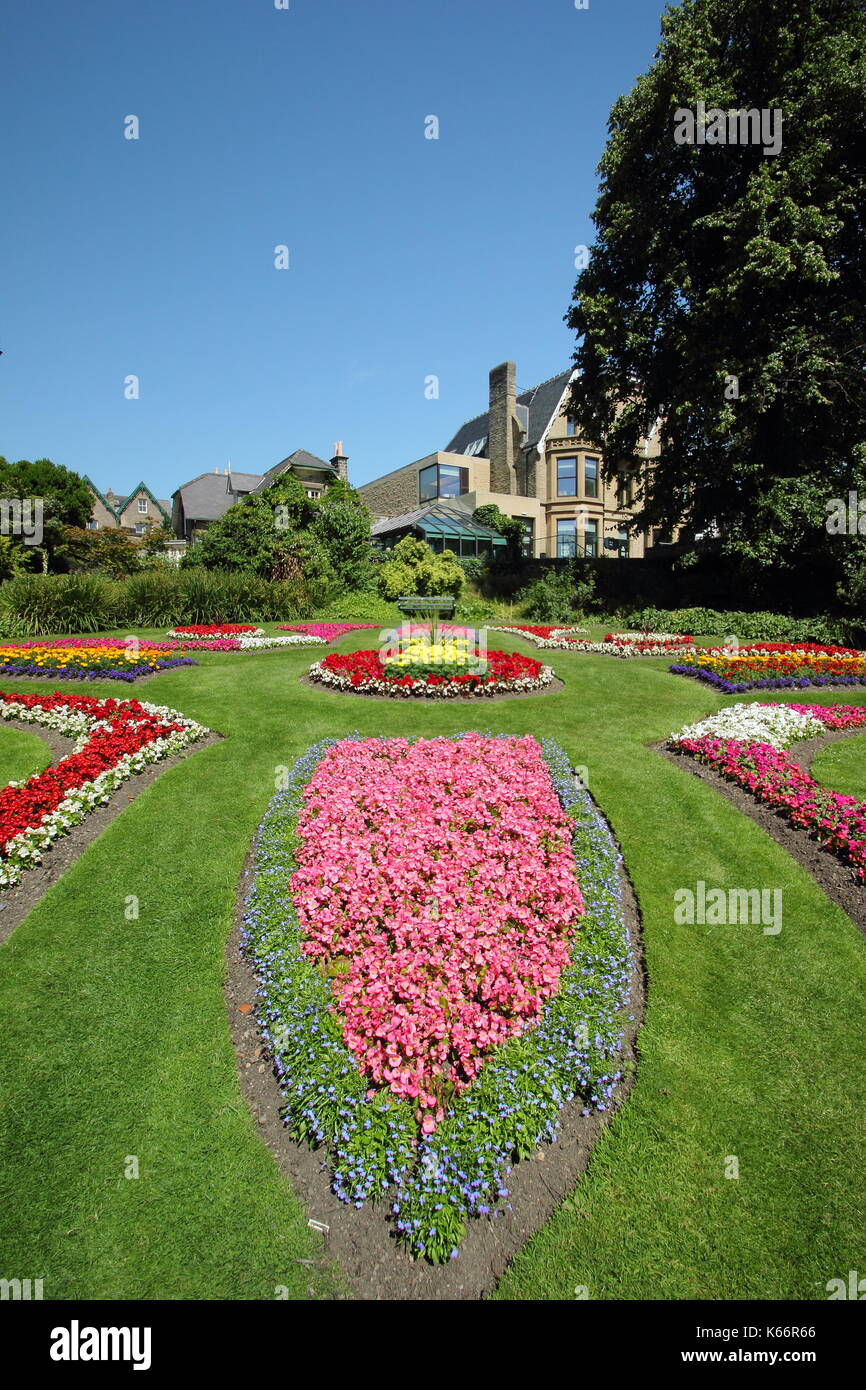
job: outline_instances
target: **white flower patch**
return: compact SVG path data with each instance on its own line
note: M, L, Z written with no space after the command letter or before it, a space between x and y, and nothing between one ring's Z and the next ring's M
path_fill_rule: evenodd
M322 638L307 633L299 633L290 635L278 636L264 635L260 636L246 635L239 635L237 639L242 650L261 650L265 649L292 646L297 647L304 646L327 645Z
M755 743L765 743L781 750L802 739L808 739L826 731L824 725L812 716L798 712L783 704L740 703L725 708L697 723L686 726L676 733L671 734L668 740L669 746L676 746L684 739L710 738Z

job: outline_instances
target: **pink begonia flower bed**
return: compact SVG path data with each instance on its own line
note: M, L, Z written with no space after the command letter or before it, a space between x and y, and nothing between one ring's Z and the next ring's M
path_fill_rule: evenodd
M443 1116L446 1093L463 1090L482 1068L486 1053L539 1019L544 1000L556 993L583 906L572 850L572 823L563 811L538 743L531 737L494 738L472 733L458 740L377 738L337 744L324 755L305 790L292 892L303 934L306 955L336 969L334 1010L342 1020L345 1042L372 1083L415 1101L423 1133L431 1133Z
M279 624L278 628L282 631L303 633L327 643L343 636L352 631L369 630L380 625L367 623L315 622L307 623Z

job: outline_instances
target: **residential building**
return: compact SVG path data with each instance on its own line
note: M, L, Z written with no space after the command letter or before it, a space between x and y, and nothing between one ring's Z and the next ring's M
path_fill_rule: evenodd
M87 524L88 529L122 529L133 535L140 537L153 527L171 527L171 503L165 499L158 499L145 483L141 482L126 496L117 495L110 487L104 495L85 474L83 480L89 487L93 496L93 506L90 520Z
M262 493L284 474L290 472L301 482L310 497L318 499L337 478L348 481L348 461L341 442L337 442L332 460L326 461L302 449L298 449L262 474L233 471L229 468L201 474L176 490L172 497L171 520L175 534L187 542L193 542L200 537L210 524L224 516L230 507L248 497Z
M580 437L566 409L574 373L567 370L526 392L517 392L515 363L508 361L490 371L488 410L464 423L444 448L358 488L374 518L373 535L387 545L410 516L419 513L410 534L421 534L424 508L447 506L454 532L450 543L433 532L429 542L434 549L452 548L459 553L476 553L479 539L468 532L458 534L455 517L469 520L476 507L490 503L523 523L526 554L537 557L566 557L572 555L642 557L651 544L665 543L664 536L630 535L625 525L635 510L642 473L659 454L654 437L642 442L645 464L638 470L624 467L615 482L604 481L600 449Z

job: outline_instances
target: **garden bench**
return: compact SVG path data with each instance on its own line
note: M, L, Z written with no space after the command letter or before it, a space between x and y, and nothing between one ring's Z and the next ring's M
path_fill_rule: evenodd
M397 605L400 611L408 616L423 618L429 617L431 624L431 637L434 642L437 636L439 620L443 617L453 617L456 605L456 598L452 595L438 597L402 596L397 599Z

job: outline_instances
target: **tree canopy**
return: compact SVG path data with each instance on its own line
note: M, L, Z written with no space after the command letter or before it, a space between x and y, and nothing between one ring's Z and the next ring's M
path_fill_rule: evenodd
M594 220L598 239L577 282L567 322L580 335L575 360L580 370L570 407L584 435L601 449L609 478L625 463L644 464L641 441L656 429L661 453L639 498L638 528L683 526L694 555L709 546L731 554L753 571L818 564L835 571L862 561L864 541L827 535L828 500L866 489L866 166L862 153L866 111L866 8L861 0L686 0L663 15L661 41L653 66L612 109ZM763 143L710 143L710 126L719 129L714 110L781 112L781 149L772 155ZM692 144L675 140L678 112L706 112L707 124Z
M30 515L34 520L36 515L35 502L42 500L41 538L34 544L27 544L9 528L9 539L18 556L17 564L26 568L42 568L42 556L52 568L54 557L64 541L66 527L84 527L91 515L93 499L89 487L78 474L45 458L34 461L22 460L13 463L0 456L0 497L8 502L30 503ZM4 529L9 525L4 517Z

